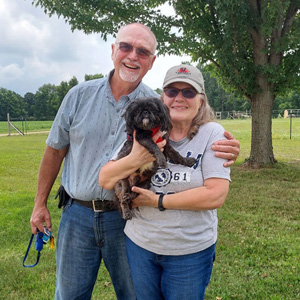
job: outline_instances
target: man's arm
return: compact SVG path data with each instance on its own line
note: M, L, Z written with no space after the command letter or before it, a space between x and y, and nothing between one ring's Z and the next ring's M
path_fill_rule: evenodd
M30 221L31 225L32 233L35 234L37 233L37 227L43 233L45 223L47 228L51 231L51 219L49 211L47 207L47 202L49 194L58 174L63 160L69 148L67 147L63 149L59 150L46 146L46 147L41 163L38 176L38 183L34 206Z
M224 135L227 139L225 140L220 140L215 142L212 146L212 150L216 151L215 156L220 158L227 159L228 161L224 163L224 167L228 167L234 164L239 154L240 150L240 144L238 140L234 139L233 135L229 132L225 130Z

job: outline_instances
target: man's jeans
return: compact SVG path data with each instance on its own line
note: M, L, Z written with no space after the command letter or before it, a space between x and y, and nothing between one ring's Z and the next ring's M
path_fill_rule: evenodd
M55 297L56 300L90 299L102 258L106 267L110 274L118 300L131 300L136 299L131 278L126 251L125 235L123 231L126 222L121 217L119 211L96 213L90 209L69 201L63 210L58 232L56 260L57 264L57 277Z
M126 241L127 253L136 294L138 300L203 300L206 288L210 280L215 254L215 244L204 250L193 254L176 256L160 255L154 253L146 250L140 247L127 238Z

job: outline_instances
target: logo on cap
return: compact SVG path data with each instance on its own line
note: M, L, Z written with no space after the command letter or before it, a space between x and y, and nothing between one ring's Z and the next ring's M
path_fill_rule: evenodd
M191 74L191 73L187 68L183 67L179 69L175 72L178 74Z

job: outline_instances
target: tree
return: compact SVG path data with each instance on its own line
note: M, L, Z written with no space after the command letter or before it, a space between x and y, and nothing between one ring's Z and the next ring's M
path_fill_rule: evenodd
M35 118L40 120L43 119L49 119L49 117L51 117L55 116L57 109L57 103L58 95L56 86L51 84L45 84L39 88L35 95L35 99L34 116Z
M248 164L258 166L275 163L272 144L272 109L275 97L291 89L299 89L300 78L299 74L300 56L300 17L299 13L300 1L296 0L173 0L166 1L160 0L111 0L93 1L89 0L63 1L33 0L37 5L42 6L49 15L56 13L70 23L72 29L80 29L86 32L99 32L104 39L110 34L115 33L120 26L125 23L139 21L151 27L159 42L159 53L184 54L190 55L193 61L198 61L201 65L208 64L211 72L220 79L224 87L228 90L247 97L251 103L252 117L252 132L251 151ZM174 8L175 14L164 15L160 9L161 5L167 3Z
M237 97L231 93L227 93L218 83L216 79L212 77L210 72L206 70L206 68L200 67L204 78L205 84L205 91L210 105L216 112L219 111L223 112L224 111L243 111L250 110L250 104L245 97Z
M11 114L10 115L10 118L17 118L23 116L23 109L22 102L23 98L18 94L12 91L8 90L4 88L0 88L0 120L6 120L7 118L7 113Z
M66 81L62 81L59 86L56 87L57 93L57 98L54 107L55 111L55 115L62 102L65 96L71 88L75 86L79 83L76 77L74 75L68 82Z
M300 92L294 92L290 95L290 99L292 100L290 100L292 104L292 107L290 108L300 108Z
M104 77L103 74L96 74L92 75L88 74L85 74L85 81L93 80L95 79L99 79Z
M274 105L274 109L276 110L295 109L300 108L300 93L298 92L293 91L286 95L278 97L275 98Z
M29 92L27 92L24 96L24 109L26 117L30 117L34 115L35 96L33 93Z
M155 92L160 95L161 95L163 91L162 90L161 88L157 88L156 90L155 88Z
M35 101L34 112L34 117L38 119L47 119L51 118L55 116L58 110L63 99L69 90L74 86L78 84L78 79L74 76L68 81L63 81L57 86L50 84L45 84L39 88L34 97Z

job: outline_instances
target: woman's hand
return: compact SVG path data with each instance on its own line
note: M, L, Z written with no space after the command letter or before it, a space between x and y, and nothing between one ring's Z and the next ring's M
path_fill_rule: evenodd
M225 140L220 140L215 142L212 146L212 150L216 151L215 156L220 158L227 159L228 161L224 163L224 167L228 167L234 164L239 154L240 150L240 144L238 140L234 139L233 135L229 132L225 130L224 135L227 139Z
M149 190L140 188L135 186L133 186L132 189L132 191L139 194L139 196L132 201L132 207L134 208L143 206L154 207L158 207L158 201L159 195L158 195L153 192Z

